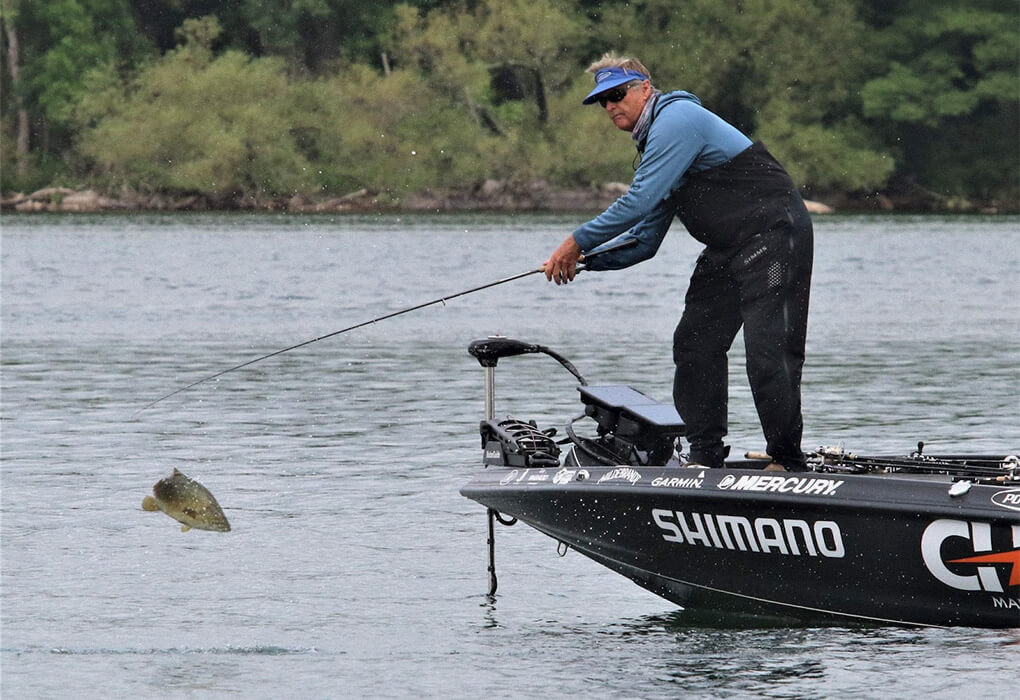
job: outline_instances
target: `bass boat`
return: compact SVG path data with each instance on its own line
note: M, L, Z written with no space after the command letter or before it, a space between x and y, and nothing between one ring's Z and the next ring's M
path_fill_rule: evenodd
M558 541L561 553L571 548L697 616L723 619L882 624L1000 628L1020 627L1020 459L1014 455L928 455L922 445L905 456L862 456L840 448L821 448L808 455L808 472L768 472L769 456L751 453L727 460L724 468L688 467L683 458L684 423L672 405L660 403L627 385L590 385L566 359L546 347L497 336L472 342L468 350L486 370L485 417L480 426L483 465L460 493L487 508L489 521L489 594L495 595L494 524L522 522ZM582 412L565 424L565 436L526 420L494 416L494 372L500 358L540 352L555 358L577 378Z

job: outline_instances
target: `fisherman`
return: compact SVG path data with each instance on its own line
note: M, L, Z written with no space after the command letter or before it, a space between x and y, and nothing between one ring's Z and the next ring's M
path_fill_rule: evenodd
M810 218L791 178L760 142L754 143L740 131L702 106L697 97L685 91L663 93L653 87L649 71L637 59L606 54L587 69L595 77L595 86L582 103L599 103L618 129L631 132L641 159L629 189L599 216L576 229L542 265L547 279L561 285L573 280L580 258L617 237L637 239L638 244L588 259L586 270L622 269L654 256L676 215L692 236L706 246L699 256L686 294L684 311L674 333L674 402L687 427L690 464L721 468L726 454L728 391L728 350L743 325L748 377L771 460L767 470L806 471L807 467L801 447L802 423L800 388L804 355L814 237Z

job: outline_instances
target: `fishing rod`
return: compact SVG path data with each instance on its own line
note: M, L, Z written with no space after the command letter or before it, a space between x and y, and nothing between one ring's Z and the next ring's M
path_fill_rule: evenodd
M917 451L905 456L867 456L855 454L836 447L824 447L808 455L809 460L818 460L821 467L837 467L848 468L854 471L896 471L953 474L959 476L994 478L998 480L1010 480L1015 479L1020 468L1020 461L1016 455L923 455L924 442L918 442ZM760 453L753 453L756 458L761 457Z
M374 318L271 352L204 377L164 395L138 409L137 414L163 401L203 383L262 361L302 347L385 320L438 304L443 304L447 301L536 274L544 272L544 266L465 290L447 295ZM631 247L638 243L637 238L628 238L586 256L588 260L594 256ZM577 268L578 273L587 269L582 265ZM583 255L581 261L586 259Z

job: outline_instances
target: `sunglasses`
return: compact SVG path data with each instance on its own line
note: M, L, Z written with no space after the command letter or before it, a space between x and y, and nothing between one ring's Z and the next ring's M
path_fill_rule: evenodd
M597 98L598 102L604 109L609 102L617 103L624 99L631 88L642 84L638 82L625 86L618 87L600 94Z

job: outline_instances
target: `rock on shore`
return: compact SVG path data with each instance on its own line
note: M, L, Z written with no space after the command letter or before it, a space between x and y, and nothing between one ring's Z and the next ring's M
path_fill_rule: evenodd
M629 188L625 183L611 183L583 188L558 188L541 179L518 182L487 179L468 189L456 190L438 189L409 194L399 198L392 194L363 189L337 197L310 198L299 194L286 198L231 196L200 194L176 196L127 192L118 196L109 196L91 189L77 190L61 187L48 187L29 194L15 193L0 198L0 209L7 211L32 212L179 211L250 210L305 212L450 211L563 211L596 212L606 208ZM834 209L819 202L807 201L811 213L831 213Z
M469 189L459 190L438 189L408 194L399 198L392 194L363 189L337 197L312 198L298 194L288 198L231 196L201 194L173 197L168 195L127 193L116 197L106 196L92 189L80 190L58 187L45 188L29 194L15 193L0 199L0 208L6 211L31 212L98 212L118 210L254 210L304 212L438 211L538 211L599 210L609 205L626 190L627 185L612 183L598 187L571 189L557 188L542 180L533 180L522 183L492 180L486 180Z

